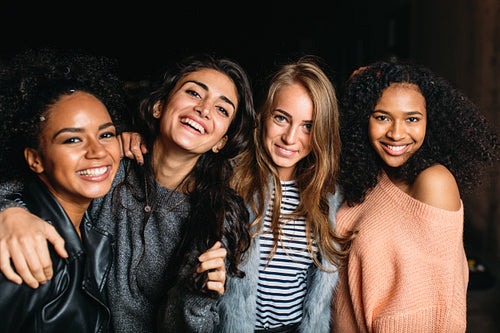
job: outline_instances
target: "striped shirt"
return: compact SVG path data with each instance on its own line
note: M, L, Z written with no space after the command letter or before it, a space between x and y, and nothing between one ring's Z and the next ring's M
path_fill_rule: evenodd
M307 273L310 265L314 264L311 255L307 249L305 225L305 219L301 218L291 221L284 221L281 235L276 252L269 262L269 257L273 247L273 236L270 228L271 224L272 204L274 197L273 193L270 206L264 217L260 240L261 247L257 293L256 321L255 329L271 328L298 323L302 320L303 301L306 294ZM299 193L294 181L281 182L282 190L281 210L280 216L293 213L299 204ZM313 245L313 251L317 252L317 247Z

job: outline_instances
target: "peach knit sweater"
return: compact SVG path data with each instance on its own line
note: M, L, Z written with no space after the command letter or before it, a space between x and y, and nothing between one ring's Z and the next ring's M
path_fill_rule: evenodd
M379 183L368 195L362 204L349 208L345 203L337 213L337 227L340 234L350 230L360 231L353 243L347 266L341 269L339 284L335 293L332 315L332 332L464 332L466 324L466 292L468 281L468 269L463 244L463 206L456 212L447 211L430 206L414 199L395 186L384 172L379 178Z

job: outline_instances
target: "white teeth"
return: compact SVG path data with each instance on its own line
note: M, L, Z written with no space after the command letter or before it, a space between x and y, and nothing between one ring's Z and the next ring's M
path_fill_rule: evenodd
M395 146L387 145L388 148L393 151L400 151L406 148L407 146L408 145L399 146Z
M205 130L202 125L201 125L193 120L188 118L182 118L181 121L182 123L187 124L197 130L202 134L205 134Z
M98 168L95 168L82 170L77 172L80 175L88 177L94 177L103 175L108 169L108 167L102 167Z
M288 150L282 147L280 147L278 148L285 152L290 153L293 151L289 150Z

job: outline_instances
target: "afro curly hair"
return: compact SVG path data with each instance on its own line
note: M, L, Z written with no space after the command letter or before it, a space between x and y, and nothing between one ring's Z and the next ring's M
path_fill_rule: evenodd
M29 147L39 149L40 118L48 109L55 102L62 96L77 90L86 92L95 96L105 105L117 129L124 119L123 115L126 109L125 97L122 83L114 73L115 62L105 57L99 57L72 51L58 51L45 48L38 50L30 50L16 56L7 64L2 64L0 68L0 130L2 134L0 138L0 181L11 180L21 180L31 174L24 158L24 148Z
M468 192L476 185L487 166L497 158L498 141L495 131L480 114L478 108L473 102L443 79L421 66L409 63L387 62L382 61L370 65L357 71L346 84L341 95L341 109L340 118L342 149L341 153L339 183L342 187L345 199L350 206L363 202L367 192L377 184L377 178L384 165L382 161L370 144L368 134L368 125L370 116L383 92L392 83L409 83L418 86L426 102L427 120L426 136L422 147L402 166L395 170L401 179L412 185L420 172L434 164L441 164L450 170L454 176L461 192Z

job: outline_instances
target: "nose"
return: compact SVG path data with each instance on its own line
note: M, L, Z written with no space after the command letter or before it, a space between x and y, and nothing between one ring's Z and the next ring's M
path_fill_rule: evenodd
M105 156L107 155L107 151L104 146L100 141L96 139L92 139L88 141L87 150L87 155L86 153L87 158L93 158L93 159L106 157Z
M298 128L295 126L289 126L284 132L282 136L283 143L290 144L296 143L295 142L297 138L297 132Z
M196 105L195 109L197 113L198 112L200 116L204 118L208 118L210 115L210 103L206 100L200 100L200 102Z
M400 121L396 121L390 126L388 133L387 131L387 136L393 140L396 141L400 140L404 138L406 133L404 123L403 125Z

